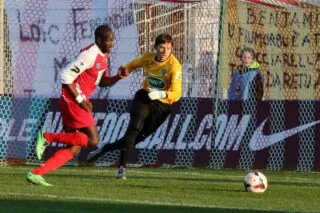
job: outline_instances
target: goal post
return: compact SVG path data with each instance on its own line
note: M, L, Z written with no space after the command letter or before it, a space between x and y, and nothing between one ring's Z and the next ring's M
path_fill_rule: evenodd
M0 54L0 88L0 93L1 95L4 94L4 63L5 59L4 58L4 52L5 48L2 48ZM0 3L0 20L1 26L4 26L4 11L3 0L1 0ZM4 27L0 27L0 45L3 46L4 46L4 39L5 41L4 34Z

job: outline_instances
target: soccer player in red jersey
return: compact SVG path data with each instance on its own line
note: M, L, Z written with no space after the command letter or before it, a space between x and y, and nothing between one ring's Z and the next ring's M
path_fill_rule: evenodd
M121 79L128 76L128 72L120 68L116 76L108 76L106 71L108 67L108 56L114 45L114 34L111 28L106 25L101 25L96 28L94 33L95 37L95 43L91 44L83 49L75 61L69 64L67 68L63 70L60 76L62 84L62 94L60 100L60 107L63 125L65 133L38 132L36 146L37 159L41 160L44 151L48 143L55 142L67 144L68 148L58 150L52 157L47 160L40 166L27 173L27 181L37 185L52 186L41 176L62 166L79 154L82 147L95 146L99 143L99 136L92 113L92 105L89 99L97 86L103 87L112 85Z

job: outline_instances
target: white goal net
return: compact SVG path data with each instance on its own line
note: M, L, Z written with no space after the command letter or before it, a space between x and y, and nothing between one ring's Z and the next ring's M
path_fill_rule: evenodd
M189 167L194 166L201 166L213 168L268 169L320 170L320 164L319 131L319 92L320 84L318 66L319 53L317 47L319 35L318 10L309 5L308 9L284 3L277 5L278 1L260 1L264 4L253 4L254 1L220 0L185 1L179 0L90 0L86 1L72 0L0 0L0 41L2 46L0 54L0 164L13 163L38 164L34 150L34 142L37 131L62 132L62 126L58 103L61 85L57 76L61 70L76 56L81 48L93 42L94 38L93 31L99 24L108 23L115 32L116 40L115 46L110 56L110 75L115 74L119 66L128 62L146 51L152 51L154 39L159 33L168 32L174 37L174 54L183 65L183 96L171 115L157 131L145 140L139 143L129 157L129 163L141 166L158 166L165 165ZM112 87L99 89L93 94L94 114L100 137L100 146L106 143L111 143L123 136L129 121L129 108L134 94L140 88L143 72L139 71ZM261 71L264 78L264 89L263 100L259 102L230 101L226 95L229 87L232 68L239 64L239 50L246 46L254 48L258 54L257 59L261 66ZM113 151L104 156L95 165L111 165L118 160L119 151ZM90 149L83 149L80 155L71 162L72 166L84 163ZM63 144L51 143L45 153L47 158L56 150L62 148ZM287 21L288 26L282 26L283 21ZM299 26L304 31L298 31Z

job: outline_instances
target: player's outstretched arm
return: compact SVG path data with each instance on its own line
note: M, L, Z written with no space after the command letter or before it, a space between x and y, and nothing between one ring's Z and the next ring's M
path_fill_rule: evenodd
M100 81L99 85L100 87L111 86L116 83L116 82L120 80L128 77L129 76L129 72L128 69L123 66L121 66L118 69L118 71L117 75L108 77L103 77Z

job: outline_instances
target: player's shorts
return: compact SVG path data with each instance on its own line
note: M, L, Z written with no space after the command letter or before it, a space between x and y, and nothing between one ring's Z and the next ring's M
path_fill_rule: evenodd
M62 119L62 123L65 129L78 129L92 126L96 125L93 117L92 113L87 111L80 107L81 106L77 103L72 101L65 101L61 96L60 101L60 108Z

